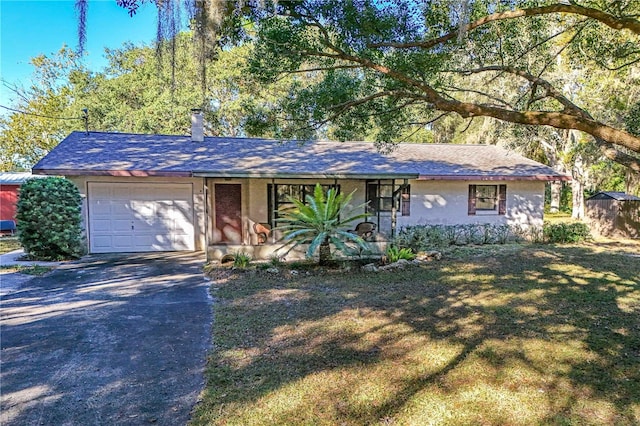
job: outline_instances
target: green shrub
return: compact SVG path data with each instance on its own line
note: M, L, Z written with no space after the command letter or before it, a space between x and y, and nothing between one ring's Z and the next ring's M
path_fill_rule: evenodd
M461 238L457 241L459 245L475 244L484 244L484 230L483 225L471 224L465 225L460 225L460 234Z
M402 248L409 248L414 252L423 251L430 248L444 247L450 244L449 236L445 233L445 228L441 226L423 225L403 227L393 240L393 245Z
M512 230L510 226L505 224L467 224L465 225L420 225L405 227L401 229L393 240L392 244L401 248L409 248L414 252L424 251L434 249L443 248L451 245L486 244L504 244L511 238L517 235L516 231Z
M389 263L393 263L398 261L402 259L407 260L411 260L415 259L416 255L412 251L410 248L399 248L396 246L389 246L386 251L386 257Z
M50 177L42 179L29 179L21 186L16 214L18 233L21 244L27 254L33 258L45 260L59 260L81 257L86 248L82 238L81 217L81 196L76 186L70 181L63 178Z
M531 226L526 232L526 239L531 242L536 244L540 244L544 243L544 227L540 226Z
M269 259L269 267L281 267L284 263L283 259L277 255L276 254L272 254Z
M456 245L461 244L462 240L461 241L461 236L462 230L460 226L453 225L449 226L443 226L436 226L436 228L441 229L445 239L447 245Z
M558 223L545 223L543 229L544 241L551 243L576 243L584 241L589 238L590 235L588 226L581 222L576 222L570 223L560 222Z
M288 201L295 205L295 207L281 212L283 217L277 219L278 225L277 229L283 232L283 248L287 248L285 255L298 246L309 244L306 254L310 259L318 250L319 254L319 265L324 266L329 264L332 258L331 245L333 244L338 251L348 254L354 251L354 246L365 251L369 245L359 236L346 230L351 222L366 217L365 213L352 215L355 210L363 209L365 204L355 207L349 206L353 193L346 195L339 193L335 188L331 188L325 193L321 185L316 183L313 195L306 195L306 204L302 201L292 197L288 197Z
M516 234L512 230L509 225L503 224L498 225L494 225L494 236L498 244L506 244L511 236Z
M248 267L251 262L252 259L250 255L246 253L242 252L239 252L234 254L234 259L233 263L234 267L243 269Z

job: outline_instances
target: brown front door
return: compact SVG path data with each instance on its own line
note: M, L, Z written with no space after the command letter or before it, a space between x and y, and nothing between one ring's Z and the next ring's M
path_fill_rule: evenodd
M232 244L242 244L241 189L241 184L215 184L214 194L215 200L214 210L215 212L215 222L213 236L213 243Z

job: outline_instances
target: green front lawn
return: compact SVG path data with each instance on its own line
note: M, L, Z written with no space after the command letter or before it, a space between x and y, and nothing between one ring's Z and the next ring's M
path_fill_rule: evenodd
M17 237L2 236L4 237L0 237L0 254L4 254L21 248L20 242Z
M422 268L390 273L319 273L273 276L263 271L228 273L218 272L212 290L214 297L213 347L207 369L208 383L192 424L259 425L371 425L482 424L486 425L591 424L640 425L640 258L630 256L640 244L614 251L594 245L572 246L506 246L502 249L481 250L434 263Z
M31 266L19 265L0 265L0 271L13 272L17 272L28 275L40 276L45 274L49 272L53 269L52 267L36 265Z

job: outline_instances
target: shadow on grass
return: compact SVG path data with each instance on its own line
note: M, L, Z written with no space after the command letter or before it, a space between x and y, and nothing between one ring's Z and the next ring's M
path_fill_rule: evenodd
M415 269L389 274L326 275L285 280L262 274L241 274L218 280L213 286L217 300L207 394L194 423L219 421L292 424L301 422L358 424L396 421L402 425L433 420L493 424L518 423L598 423L635 424L640 421L640 330L638 323L640 296L640 264L628 256L597 253L586 247L530 247L518 252L436 263L426 269ZM433 417L437 406L441 417Z

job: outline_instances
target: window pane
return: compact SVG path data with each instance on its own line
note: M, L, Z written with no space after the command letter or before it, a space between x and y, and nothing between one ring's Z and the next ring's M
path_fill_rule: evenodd
M288 185L276 185L278 197L278 202L286 202L288 198L291 194L291 187Z
M476 210L495 210L497 206L497 185L476 185Z
M380 201L381 207L381 211L391 211L392 209L392 198L381 198Z
M381 185L380 187L380 191L379 193L380 197L391 197L393 192L392 190L392 186L388 185Z
M497 189L495 185L477 185L476 188L476 194L478 198L494 198L496 197Z
M368 182L367 187L367 197L366 201L368 202L367 209L368 212L374 212L378 210L379 206L378 207L377 189L377 185Z
M309 195L313 196L315 188L315 185L303 185L305 198L306 200L306 195Z

